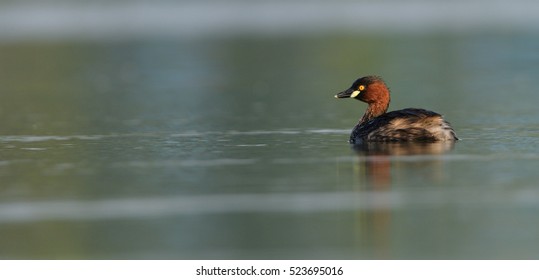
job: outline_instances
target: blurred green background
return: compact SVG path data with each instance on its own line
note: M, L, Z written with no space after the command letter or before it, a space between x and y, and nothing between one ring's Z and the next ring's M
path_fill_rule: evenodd
M309 258L412 259L537 258L539 227L535 217L539 206L538 173L539 116L535 81L539 73L539 18L534 14L539 5L532 1L503 2L479 1L233 1L2 1L0 5L0 258L60 259L169 258L191 259L228 258L262 259ZM420 106L443 114L453 125L461 140L455 145L371 147L356 154L347 144L348 134L367 106L352 100L335 100L332 95L348 87L357 77L371 74L382 75L393 92L390 110Z

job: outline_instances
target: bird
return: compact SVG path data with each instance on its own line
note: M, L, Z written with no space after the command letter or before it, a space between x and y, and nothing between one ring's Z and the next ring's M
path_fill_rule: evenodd
M367 142L428 142L451 141L459 140L451 124L447 121L438 113L424 109L410 108L387 112L390 101L390 91L383 79L378 76L371 75L359 78L353 83L351 87L335 95L335 98L351 98L359 100L368 104L366 111L357 124L353 129L349 140L350 144L361 144Z

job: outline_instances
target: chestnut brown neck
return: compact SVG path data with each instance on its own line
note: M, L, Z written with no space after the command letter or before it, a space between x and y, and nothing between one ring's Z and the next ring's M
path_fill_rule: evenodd
M360 120L359 122L360 124L365 123L383 114L387 111L388 107L389 104L375 103L369 103L369 104L364 114Z
M385 113L389 107L390 99L390 94L388 89L383 82L376 82L368 86L367 91L363 93L360 100L367 103L368 107L365 113L359 122L361 124L369 121Z

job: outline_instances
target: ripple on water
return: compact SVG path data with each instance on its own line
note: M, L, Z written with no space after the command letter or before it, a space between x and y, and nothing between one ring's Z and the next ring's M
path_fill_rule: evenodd
M123 162L117 163L112 166L117 167L125 167L125 166L141 168L156 167L207 167L220 166L243 165L248 165L256 163L258 161L255 159L242 159L224 158L219 159L215 159L201 160L196 159L184 160L171 160L149 161L133 161Z
M19 136L0 136L0 142L22 142L27 143L34 142L57 141L82 140L98 140L103 138L107 136L101 135L84 135L62 136L46 136L24 135Z
M308 130L286 129L280 130L256 130L238 131L234 130L226 131L207 131L205 132L191 131L179 133L174 133L167 136L172 137L200 137L210 135L254 135L252 136L261 135L296 135L304 133L307 134L348 134L350 130L332 129L312 129ZM132 136L133 137L155 137L161 135L158 133L150 133L148 134L121 134L99 135L12 135L0 136L0 142L22 142L26 143L33 142L58 141L81 140L100 140L105 138L124 137Z
M315 129L311 130L307 130L306 132L310 133L319 134L346 134L344 135L350 134L351 130L349 129Z
M21 148L21 150L34 151L42 151L47 150L47 148L43 148L31 147L27 147L25 148Z

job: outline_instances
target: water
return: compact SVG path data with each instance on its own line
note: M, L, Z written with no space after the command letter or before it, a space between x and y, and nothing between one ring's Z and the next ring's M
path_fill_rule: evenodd
M333 31L305 32L277 31L257 35L249 32L184 37L185 33L135 36L115 40L90 34L86 40L59 37L16 40L0 31L0 95L0 258L61 259L137 259L141 258L224 259L346 258L355 259L518 259L539 257L537 212L539 208L539 117L535 78L539 73L539 38L534 30L519 29L425 32L339 32L336 26ZM359 75L378 74L385 78L393 92L391 108L422 107L442 113L452 123L461 140L454 145L370 145L354 151L347 143L349 132L366 107L358 101L333 99L333 94L348 87Z

